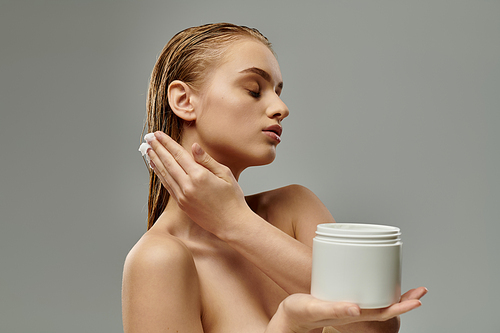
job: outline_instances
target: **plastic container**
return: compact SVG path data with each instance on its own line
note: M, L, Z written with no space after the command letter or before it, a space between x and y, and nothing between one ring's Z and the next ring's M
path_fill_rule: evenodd
M401 276L402 246L400 228L382 225L349 223L328 223L317 225L316 236L313 240L313 256L311 294L320 299L331 301L342 301L355 303L366 309L387 307L399 301L401 293Z

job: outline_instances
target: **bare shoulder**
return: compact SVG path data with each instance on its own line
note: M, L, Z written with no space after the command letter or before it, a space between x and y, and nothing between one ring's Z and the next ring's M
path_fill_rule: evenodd
M248 203L254 210L260 214L264 214L268 217L270 214L289 215L297 216L297 213L301 214L315 212L319 209L321 211L327 211L327 209L318 197L309 189L301 185L294 184L249 196L247 198Z
M127 256L124 267L122 290L122 300L123 320L125 332L138 332L155 331L167 327L196 332L201 330L200 314L201 310L201 302L199 298L199 281L193 258L188 248L178 239L172 236L165 234L146 233L132 249ZM178 309L190 309L183 311Z
M312 192L305 187L297 184L293 184L275 189L251 195L246 197L247 201L251 207L257 210L261 210L269 206L273 206L278 203L282 202L282 203L291 201L296 199L305 195L310 195Z
M293 237L307 244L312 244L312 239L318 223L334 222L334 218L319 198L309 189L301 185L293 184L247 197L247 202L254 211L269 222Z
M315 194L310 190L306 187L301 185L295 184L282 187L262 193L262 197L276 204L278 203L282 203L286 204L290 203L299 204L308 204L316 202L320 203L321 202Z
M193 258L188 248L180 240L173 236L166 234L163 235L151 233L146 233L135 245L128 254L125 263L125 268L136 269L152 271L155 273L168 273L171 267L176 267L176 269L185 269L189 270L194 267L194 263Z

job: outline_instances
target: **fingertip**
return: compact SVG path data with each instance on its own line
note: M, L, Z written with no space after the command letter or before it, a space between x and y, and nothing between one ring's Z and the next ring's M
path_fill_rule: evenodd
M205 152L204 151L198 143L193 143L192 148L193 154L197 155L201 155Z
M349 316L354 317L356 317L360 315L361 313L359 307L355 306L351 306L353 307L349 307L347 313L348 311Z
M423 303L419 300L412 300L411 303L410 303L408 308L405 312L405 313L412 310L419 308L422 304Z
M152 149L151 145L148 143L142 143L139 147L138 151L139 150L141 152L142 156L147 156L148 153L150 149Z
M428 289L425 287L420 287L418 288L417 288L415 293L416 295L415 299L416 298L419 299L426 295L428 293Z
M170 136L161 131L155 131L154 134L155 138L160 141L160 142L165 140L172 139Z
M148 143L149 143L155 138L155 134L153 133L148 133L144 136L144 140Z

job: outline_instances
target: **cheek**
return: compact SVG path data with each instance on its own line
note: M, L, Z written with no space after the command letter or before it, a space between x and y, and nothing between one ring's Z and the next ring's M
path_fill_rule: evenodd
M203 105L203 109L199 116L199 120L203 123L209 122L219 124L222 126L234 126L240 123L250 120L255 112L252 112L252 104L234 93L228 93L222 93L207 99Z

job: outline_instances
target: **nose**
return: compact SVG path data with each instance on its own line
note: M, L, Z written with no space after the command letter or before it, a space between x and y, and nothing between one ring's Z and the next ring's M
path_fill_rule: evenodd
M269 118L275 118L281 121L289 115L289 110L285 103L284 103L278 95L275 95L275 97L272 102L269 106L266 112Z

